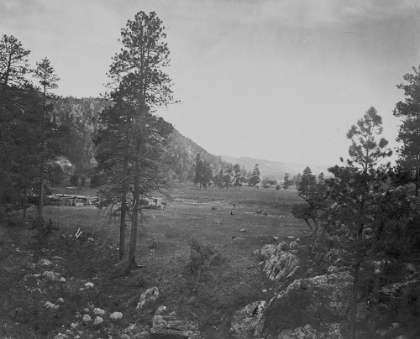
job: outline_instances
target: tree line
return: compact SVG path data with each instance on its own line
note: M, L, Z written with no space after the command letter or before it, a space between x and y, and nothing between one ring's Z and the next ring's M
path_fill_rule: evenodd
M75 109L80 106L76 99L60 100L51 94L59 79L47 57L37 63L33 70L28 63L29 51L23 48L22 43L13 36L3 35L0 41L0 182L1 216L5 216L10 208L19 208L23 206L25 219L28 193L32 189L38 200L38 216L42 220L44 201L48 180L48 173L61 155L66 154L71 158L71 151L89 153L86 157L74 156L74 161L95 156L96 166L92 174L101 189L103 204L113 209L117 208L121 211L120 224L120 257L126 259L125 274L134 266L138 266L135 260L135 252L137 237L137 228L141 220L142 198L152 191L162 190L167 183L162 164L171 161L166 152L173 126L156 115L156 108L174 103L171 90L172 80L164 71L170 62L165 30L162 22L154 12L147 14L141 11L121 30L121 51L114 55L108 73L107 91L98 108L93 101L86 107L80 107L82 111L90 110L92 122L88 127L93 129L87 132L83 120ZM126 222L131 221L130 245L126 252L125 239ZM93 135L94 148L84 149L86 135ZM82 175L89 165L84 161L77 164L82 181ZM73 144L73 150L66 148L65 140L80 141ZM30 75L37 79L39 86L30 81Z
M332 264L346 267L353 276L353 288L349 321L352 338L356 338L358 330L363 330L363 325L357 322L357 304L362 303L369 303L370 307L377 307L384 301L380 291L382 287L393 282L399 282L408 263L416 263L420 254L420 200L418 196L419 186L420 142L420 77L419 68L413 68L415 74L408 74L404 76L405 83L396 86L404 90L405 100L397 103L393 115L402 118L397 140L402 144L397 148L398 159L393 167L388 160L392 153L386 139L380 137L383 130L382 118L373 107L369 108L360 120L350 128L346 136L350 141L347 160L340 158L341 164L328 169L332 177L326 178L322 175L317 178L312 174L310 168L306 168L301 176L297 186L297 193L304 201L293 206L292 212L295 217L304 220L310 229L313 240L311 247L320 265L327 267ZM393 314L404 311L405 317L400 321L410 323L410 318L419 312L417 296L415 301L401 305L394 303Z
M1 202L0 217L4 217L5 213L16 206L23 206L23 216L26 216L28 192L34 192L38 194L37 205L39 218L43 217L44 194L49 176L54 170L54 160L60 153L58 143L65 133L65 129L57 124L52 118L53 105L56 98L50 91L57 88L59 79L47 57L35 63L35 68L30 67L29 60L30 51L24 48L19 40L12 35L2 35L0 42L0 198Z

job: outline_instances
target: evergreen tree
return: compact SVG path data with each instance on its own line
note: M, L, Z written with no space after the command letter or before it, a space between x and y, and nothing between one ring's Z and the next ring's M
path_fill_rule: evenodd
M123 49L115 55L109 72L110 82L109 87L120 92L124 103L130 106L130 111L134 112L131 122L132 130L129 139L131 171L130 178L132 185L132 218L129 250L127 259L128 263L125 273L128 273L133 265L137 265L135 261L135 252L137 240L137 230L141 213L141 197L153 190L158 190L162 188L164 183L159 173L159 162L163 156L163 152L168 136L172 131L172 127L161 119L157 119L153 114L154 107L168 104L172 101L171 80L168 75L163 72L163 68L169 66L169 49L164 41L166 34L161 21L153 11L148 15L141 11L135 15L134 21L128 20L126 27L121 32Z
M414 181L416 185L416 193L417 197L420 186L420 67L418 68L413 67L414 74L405 74L404 77L406 84L401 84L396 87L404 90L405 102L398 102L394 111L394 116L401 118L402 122L399 131L397 141L401 142L402 144L397 151L399 157L398 162L400 167L408 171L412 171L414 174Z
M37 67L34 71L34 77L38 78L42 89L41 125L40 146L40 161L39 159L40 174L38 214L39 218L43 216L44 194L45 163L47 159L54 155L46 150L46 136L47 126L51 120L50 114L53 108L52 104L48 101L52 99L49 91L58 87L57 83L59 79L50 63L49 59L45 58L40 62L36 63Z
M385 170L377 167L379 162L391 154L390 150L386 148L388 143L383 137L377 143L375 136L382 134L382 119L372 106L357 123L357 125L353 125L347 134L347 138L352 139L352 144L349 149L350 158L347 162L347 166L343 167L336 166L329 170L336 176L328 181L329 187L329 198L335 202L328 214L328 225L331 234L337 235L343 239L343 245L348 254L348 260L352 263L354 279L354 284L351 308L351 328L352 338L356 338L356 305L360 301L358 295L362 277L363 266L366 256L370 251L371 242L366 243L364 236L368 227L371 233L373 227L378 225L372 222L377 214L377 198L381 195L381 191Z
M283 182L283 189L286 190L290 188L290 186L289 173L285 173L284 179Z
M256 164L251 174L251 177L249 181L250 185L254 187L254 191L256 186L260 181L260 175L259 166L260 165Z
M235 190L236 190L238 186L238 188L242 186L242 182L241 169L239 164L235 164L233 168L234 174L234 184Z

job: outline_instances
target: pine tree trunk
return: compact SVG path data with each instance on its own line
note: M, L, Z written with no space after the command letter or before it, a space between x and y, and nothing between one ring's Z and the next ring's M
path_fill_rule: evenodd
M357 324L356 321L357 306L358 298L358 284L360 272L360 262L358 261L355 266L354 280L353 285L352 297L351 310L351 339L356 339Z
M38 213L38 217L42 218L43 215L44 203L43 199L44 195L44 137L45 121L44 117L46 100L46 90L44 86L44 94L42 111L41 138L40 164L40 183L39 198Z
M134 201L132 221L131 231L130 238L130 243L128 257L127 267L126 271L127 275L131 270L131 268L135 263L135 253L137 241L137 230L138 226L139 208L139 178L137 174L134 179L134 195L133 197Z
M121 209L120 228L120 234L119 255L119 259L122 260L125 253L125 243L126 223L126 216L127 190L126 183L124 183L122 195Z

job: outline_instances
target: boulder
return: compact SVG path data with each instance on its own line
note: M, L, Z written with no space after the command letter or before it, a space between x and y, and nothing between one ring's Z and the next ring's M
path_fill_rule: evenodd
M279 253L283 251L287 251L289 249L289 245L285 242L281 242L277 245L276 249L276 253Z
M175 315L169 315L165 306L160 306L157 310L152 320L152 327L149 331L152 333L152 337L166 337L175 339L196 338L200 338L200 334L198 330L198 326L195 322L188 320L184 319L180 319Z
M276 253L276 245L270 244L264 244L260 251L260 255L264 260L268 260L272 255Z
M298 247L298 243L296 241L292 241L291 243L290 241L289 248L292 249L297 249Z
M242 339L253 338L254 331L258 324L262 316L263 312L266 307L266 301L256 301L247 305L243 308L235 312L233 316L231 326L231 330L235 336Z
M52 262L47 259L41 259L38 261L38 265L41 267L48 267L52 265Z
M281 332L287 329L286 324L295 322L298 318L302 327L305 324L311 324L316 318L318 323L329 324L333 318L335 323L347 322L347 316L349 312L352 298L353 278L349 272L345 271L341 271L308 278L295 280L284 289L278 292L270 301L264 313L259 329L259 333L272 333L277 334L282 333L284 338L288 338L295 332L289 329L289 332ZM324 338L340 338L337 328L330 326L321 333L336 333ZM357 320L362 321L366 316L366 308L363 304L358 309ZM310 328L307 327L308 339L311 332ZM292 338L300 338L298 335Z
M93 324L96 325L97 325L103 322L103 318L99 316L97 316L94 321Z
M266 262L263 271L270 280L277 281L281 281L285 279L297 266L299 266L300 262L299 258L295 255L291 253L287 252L281 252L278 254L273 254Z
M278 339L318 339L319 337L318 332L313 328L309 325L308 324L304 326L294 329L287 329L282 331L277 338Z
M154 287L147 289L145 292L140 295L139 301L137 305L136 309L142 309L146 304L154 301L158 298L159 294L159 291L157 287Z
M287 287L286 290L280 291L276 297L278 303L289 298L295 293L299 293L303 290L308 294L309 300L308 310L310 309L314 312L320 311L325 312L331 312L331 314L337 315L345 317L350 304L353 278L348 271L341 271L305 279L300 279L296 280Z
M120 312L112 312L114 313L110 314L110 319L113 320L118 320L122 318L123 316L124 315Z
M315 329L308 324L307 325L293 329L287 329L282 331L276 339L343 339L341 332L341 324L323 324L323 328L318 330Z

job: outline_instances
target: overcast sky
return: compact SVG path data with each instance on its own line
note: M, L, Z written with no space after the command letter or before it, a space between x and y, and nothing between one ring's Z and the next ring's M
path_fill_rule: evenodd
M168 45L171 52L171 66L166 70L175 83L173 87L175 99L181 100L180 105L172 105L159 113L180 131L210 152L217 155L246 156L276 161L333 165L338 163L340 155L346 158L350 142L345 136L349 128L360 119L369 107L374 106L384 120L384 135L395 148L399 121L391 115L396 102L404 99L403 92L395 87L403 81L403 75L412 72L412 67L420 65L420 9L414 0L377 1L295 0L148 0L0 0L0 34L15 35L30 52L31 65L47 56L61 79L56 93L64 96L95 97L104 92L107 72L113 55L120 50L120 29L139 11L155 11L166 27Z

